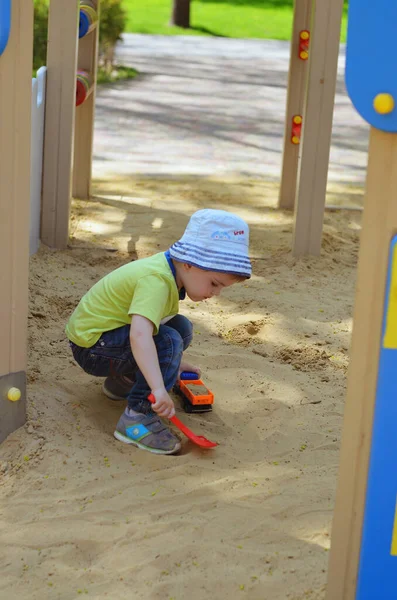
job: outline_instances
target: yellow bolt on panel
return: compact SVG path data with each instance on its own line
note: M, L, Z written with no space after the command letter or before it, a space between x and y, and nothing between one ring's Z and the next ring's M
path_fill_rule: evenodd
M18 388L14 387L13 387L11 388L10 388L7 394L7 399L10 401L15 402L20 400L21 396L21 392Z
M385 93L381 93L376 96L374 100L373 104L375 111L379 114L390 114L394 110L395 104L394 98L391 94Z

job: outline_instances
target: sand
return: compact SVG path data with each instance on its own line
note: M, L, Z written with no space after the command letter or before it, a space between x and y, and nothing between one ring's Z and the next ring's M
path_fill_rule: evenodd
M261 181L173 180L124 180L98 182L94 202L74 202L71 248L58 253L43 246L31 260L29 332L29 400L27 425L10 436L0 447L1 565L0 596L2 600L93 598L163 600L247 598L251 600L321 600L324 594L348 361L355 272L361 215L359 211L326 213L322 257L299 260L291 258L292 215L275 210L276 186ZM74 363L63 332L66 320L84 292L105 273L127 262L165 248L181 234L190 213L205 206L222 207L239 213L251 225L252 280L225 290L221 297L199 304L186 299L180 311L194 321L195 338L186 358L201 367L205 384L216 394L212 413L186 415L176 397L177 414L194 432L220 442L216 450L202 451L184 439L181 454L173 457L155 456L117 442L111 434L125 404L108 400L101 391L102 380L89 377ZM360 201L360 192L345 189L338 196L353 194Z
M185 384L187 389L195 396L203 396L208 395L209 392L207 387L203 385L191 384Z

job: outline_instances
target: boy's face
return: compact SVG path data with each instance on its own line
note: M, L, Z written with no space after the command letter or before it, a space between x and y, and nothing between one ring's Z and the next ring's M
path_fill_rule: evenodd
M234 275L212 271L206 271L187 264L183 264L180 274L183 286L190 299L197 302L211 298L214 296L219 296L223 288L226 288L240 280Z

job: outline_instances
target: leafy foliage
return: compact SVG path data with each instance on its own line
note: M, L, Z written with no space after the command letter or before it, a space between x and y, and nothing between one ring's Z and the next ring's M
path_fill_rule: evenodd
M125 29L127 21L127 16L122 4L122 0L100 0L101 15L99 36L100 40L100 61L104 66L108 72L112 71L114 59L114 51L116 43L121 39L121 35ZM35 70L46 63L47 43L48 17L48 10L49 0L34 0L34 56L33 67Z
M99 40L99 46L100 61L107 72L111 72L114 64L114 52L117 41L121 40L121 35L125 30L127 22L127 15L122 5L122 0L101 0L101 18Z
M35 70L46 64L47 42L47 33L48 11L48 0L34 0L34 46L33 67Z

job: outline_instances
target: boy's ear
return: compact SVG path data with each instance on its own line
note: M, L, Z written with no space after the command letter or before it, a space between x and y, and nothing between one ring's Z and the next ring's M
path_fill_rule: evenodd
M183 267L185 271L187 271L191 270L192 266L192 265L185 263L183 263Z

